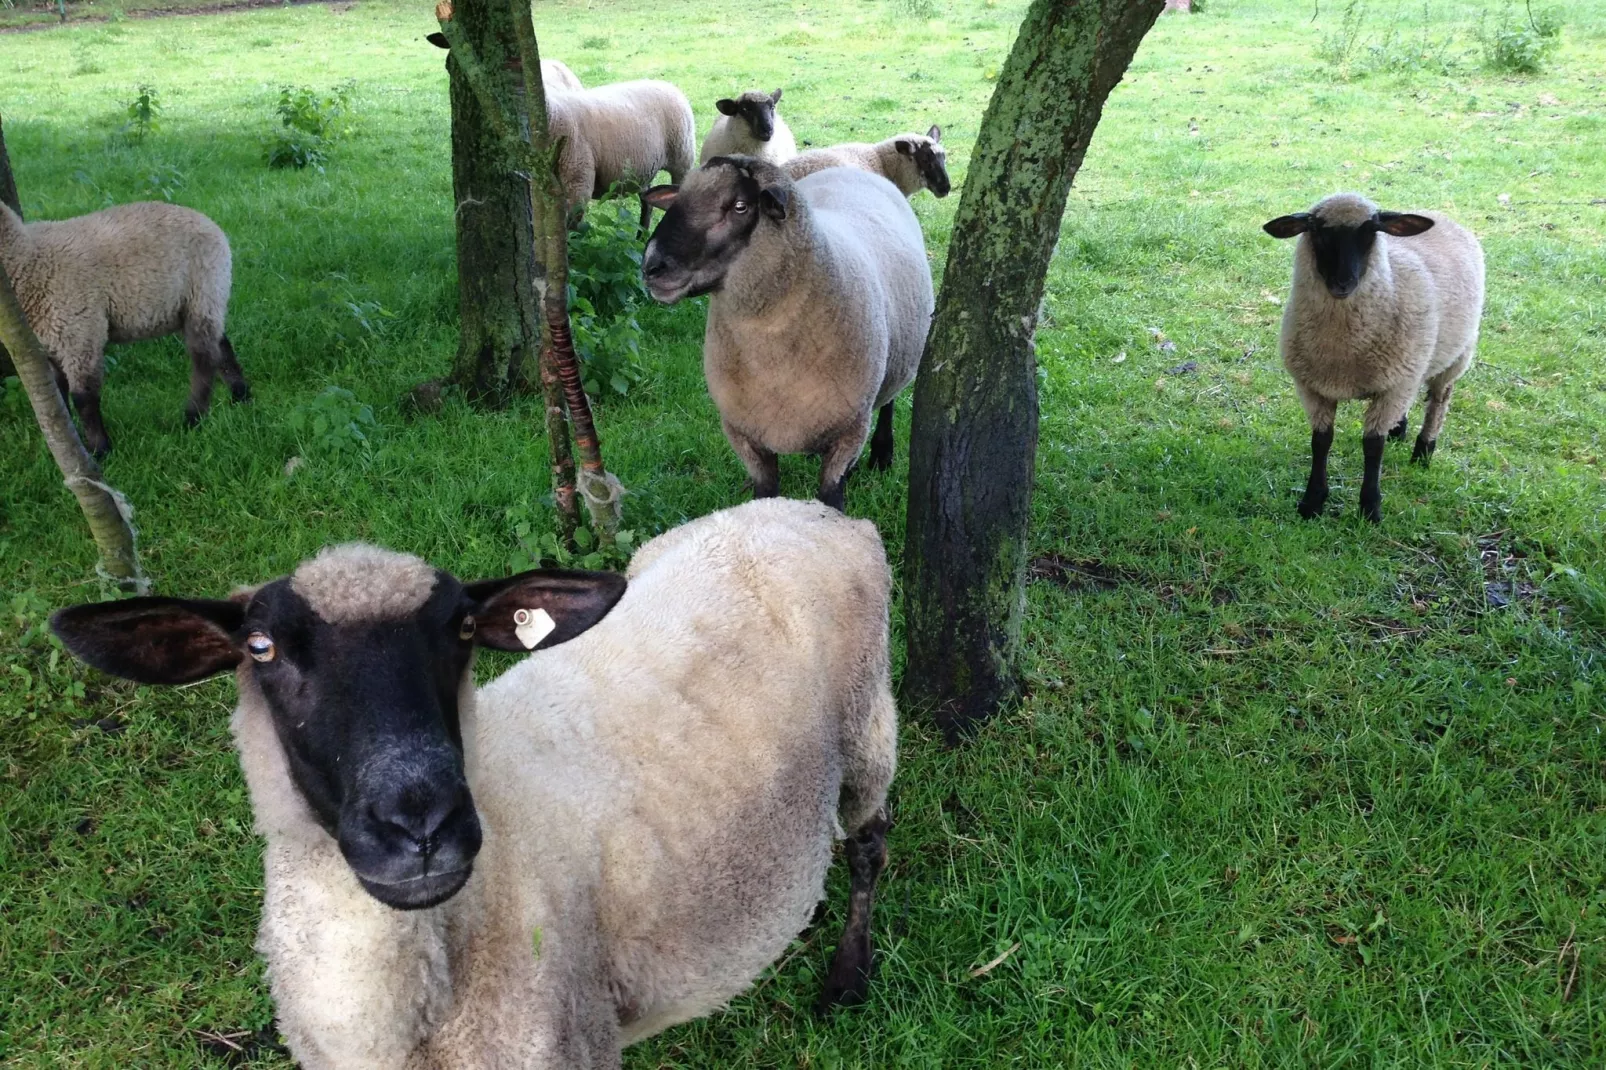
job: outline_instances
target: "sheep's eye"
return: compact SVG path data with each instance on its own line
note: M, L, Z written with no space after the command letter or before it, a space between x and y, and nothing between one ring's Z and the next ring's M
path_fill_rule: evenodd
M276 656L276 646L272 639L260 632L255 632L250 634L246 642L246 649L250 656L257 662L265 663L274 660Z
M476 632L477 625L475 618L471 615L466 615L461 622L458 634L461 641L467 641L473 638Z
M739 214L743 214L747 212L749 208L748 202L744 200L736 200L732 206L732 210Z

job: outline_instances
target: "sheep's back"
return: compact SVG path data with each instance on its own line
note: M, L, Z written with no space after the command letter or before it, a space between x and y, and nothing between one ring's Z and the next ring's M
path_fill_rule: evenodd
M807 199L817 227L828 236L834 253L853 264L858 277L873 276L881 283L889 351L885 379L875 405L885 404L913 380L934 307L934 293L921 228L905 196L886 178L853 168L832 168L806 176L797 183L799 194Z
M589 146L594 168L594 188L590 195L599 197L614 183L631 176L645 184L659 171L689 164L694 140L693 119L689 103L677 88L663 81L637 80L555 95L551 104L559 119L554 130L572 138L583 138Z
M1485 263L1481 245L1472 233L1444 214L1437 212L1420 212L1435 221L1435 226L1417 237L1390 240L1390 261L1398 265L1413 261L1429 282L1438 314L1438 328L1434 356L1429 373L1433 374L1449 366L1476 340L1485 296Z

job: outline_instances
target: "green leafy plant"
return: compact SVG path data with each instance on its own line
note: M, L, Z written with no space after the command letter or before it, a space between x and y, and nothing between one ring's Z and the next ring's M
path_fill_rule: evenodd
M127 120L122 128L123 135L132 142L142 142L149 134L159 131L161 127L159 116L163 108L157 89L149 84L140 84L134 98L127 104L125 109Z
M595 398L605 390L624 396L645 378L646 370L639 351L642 332L636 313L649 298L642 280L638 224L628 199L613 199L597 204L570 240L569 303L574 346L582 364L584 389Z
M938 12L936 0L893 0L893 6L897 13L903 16L928 20L936 17Z
M547 525L552 514L550 495L539 510L529 499L507 510L507 517L512 526L518 548L508 558L509 567L515 571L544 567L623 570L638 544L638 533L632 529L622 529L616 532L613 546L602 545L594 532L585 527L578 528L574 537L575 549L569 549Z
M1540 73L1549 57L1559 46L1563 19L1557 11L1543 8L1536 11L1529 0L1519 12L1511 3L1492 21L1487 9L1480 21L1478 37L1483 50L1484 65L1489 69L1509 73L1533 75Z
M348 80L327 91L320 91L308 86L281 86L275 111L281 126L267 146L267 161L270 167L304 169L309 167L322 172L331 146L349 133L356 82Z
M310 401L297 407L289 413L288 424L297 437L300 451L307 455L325 454L365 453L372 447L371 435L378 426L370 406L359 401L351 391L331 384Z
M85 688L70 659L64 659L62 650L48 632L48 619L52 606L34 589L28 588L9 595L0 614L0 650L5 651L0 669L0 706L9 716L35 720L42 714L72 714L85 696Z
M187 173L173 165L161 164L156 166L145 176L144 188L148 196L158 196L163 200L171 202L176 192L184 188L187 182Z

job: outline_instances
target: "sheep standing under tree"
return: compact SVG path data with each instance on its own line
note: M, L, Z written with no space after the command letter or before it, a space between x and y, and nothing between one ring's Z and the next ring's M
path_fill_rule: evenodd
M1327 197L1310 211L1279 217L1263 225L1274 238L1302 236L1296 247L1292 290L1284 312L1280 343L1283 361L1293 379L1311 425L1312 465L1299 513L1309 519L1321 514L1329 494L1327 466L1337 405L1342 400L1369 399L1362 440L1365 466L1360 501L1362 516L1380 522L1380 472L1386 438L1405 438L1408 409L1426 383L1427 405L1411 459L1426 466L1433 455L1455 384L1474 358L1484 297L1485 266L1481 246L1471 233L1440 213L1388 213L1357 193Z

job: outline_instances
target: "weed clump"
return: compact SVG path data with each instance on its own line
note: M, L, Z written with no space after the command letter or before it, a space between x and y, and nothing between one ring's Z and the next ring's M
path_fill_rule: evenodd
M348 80L325 92L306 86L281 86L275 111L281 126L267 146L266 154L269 167L304 169L310 167L322 172L331 146L350 131L352 103L355 93L355 82Z

